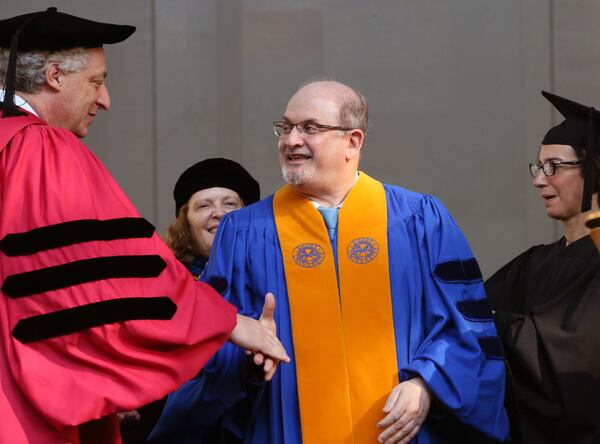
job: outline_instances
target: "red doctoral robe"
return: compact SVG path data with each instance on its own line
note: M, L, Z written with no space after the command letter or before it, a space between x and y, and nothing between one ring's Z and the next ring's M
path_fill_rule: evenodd
M3 292L0 298L0 443L13 444L35 443L53 444L98 442L108 444L121 442L114 412L131 410L165 395L192 377L227 339L236 323L236 310L207 285L197 283L163 243L150 224L143 219L99 160L70 131L50 127L33 115L0 119L0 283Z

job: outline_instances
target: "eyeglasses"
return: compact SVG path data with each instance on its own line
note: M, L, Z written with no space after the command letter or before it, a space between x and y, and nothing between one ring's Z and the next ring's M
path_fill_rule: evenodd
M334 130L347 131L351 130L353 128L348 128L337 126L326 125L315 123L316 122L305 121L294 124L290 122L281 120L273 122L273 129L275 134L280 137L284 135L289 135L295 126L297 129L298 133L312 135L322 132Z
M550 160L543 163L538 162L529 164L529 168L531 175L535 178L541 169L546 177L555 175L557 165L558 166L565 165L569 165L573 166L581 164L581 160L564 161Z

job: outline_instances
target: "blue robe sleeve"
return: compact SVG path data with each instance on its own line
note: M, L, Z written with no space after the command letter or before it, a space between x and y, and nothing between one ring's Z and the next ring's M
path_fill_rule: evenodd
M492 314L483 289L481 272L462 233L446 209L432 196L424 196L419 209L405 220L415 263L413 272L420 275L416 280L421 282L420 293L415 304L420 306L421 329L420 340L414 346L409 362L400 369L400 379L405 380L418 374L427 384L439 404L448 412L465 424L471 426L490 438L504 441L508 436L508 419L503 405L505 375L502 349L496 333Z
M228 436L242 438L252 416L253 404L246 399L249 395L253 398L258 397L264 388L262 369L253 365L242 349L227 342L206 365L200 374L169 396L161 417L150 437L149 443L209 443L227 441ZM228 213L220 223L212 248L211 257L200 279L210 284L228 300L235 299L234 303L239 309L239 313L256 318L260 316L263 301L258 297L254 302L249 286L245 283L246 273L239 272L245 268L246 256L243 246L247 245L247 230L237 230L236 213Z

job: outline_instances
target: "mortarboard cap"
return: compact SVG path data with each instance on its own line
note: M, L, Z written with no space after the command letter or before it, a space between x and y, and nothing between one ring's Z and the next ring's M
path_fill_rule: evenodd
M542 145L556 144L569 145L585 149L586 153L583 162L584 189L581 207L582 212L589 211L591 207L591 201L592 195L597 189L600 172L594 167L594 157L600 156L600 113L592 107L587 106L542 90L542 95L558 110L565 120L548 131L542 141Z
M260 199L260 187L258 182L238 163L229 159L219 158L210 158L199 162L193 165L184 171L178 179L174 189L173 194L176 205L176 217L181 207L188 202L189 198L198 191L205 189L216 187L226 188L235 191L241 198L245 206L252 204Z
M59 12L54 6L46 10L17 16L0 21L0 48L10 48L10 52L5 81L5 95L3 107L4 116L19 115L18 111L14 104L16 65L17 53L31 50L50 51L58 51L71 49L79 47L88 48L100 47L104 44L111 44L120 42L128 38L135 30L135 26L102 23Z

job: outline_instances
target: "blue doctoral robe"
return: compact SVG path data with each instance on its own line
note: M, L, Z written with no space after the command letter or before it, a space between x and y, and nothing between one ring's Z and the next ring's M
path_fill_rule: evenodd
M426 382L434 397L428 418L413 442L424 443L484 442L507 439L509 426L504 406L504 368L502 352L482 284L481 275L466 240L447 210L433 197L419 194L394 186L384 185L388 210L388 242L390 281L398 367L400 382L418 374ZM214 433L209 439L206 431L217 425L222 431L220 442L231 442L232 437L240 437L240 442L256 444L302 444L290 310L283 264L273 213L273 196L227 215L221 222L203 280L227 281L223 296L237 307L240 313L256 318L261 314L265 294L270 291L275 295L277 305L275 315L279 337L293 361L290 365L281 364L271 384L263 384L242 350L228 343L214 356L194 383L194 390L185 387L171 395L160 422L154 432L154 442L217 443Z

